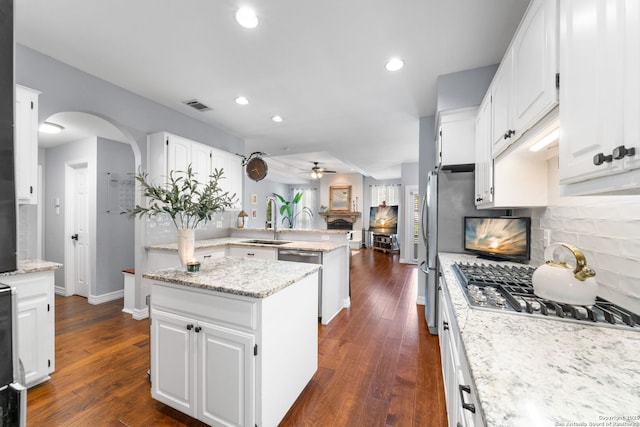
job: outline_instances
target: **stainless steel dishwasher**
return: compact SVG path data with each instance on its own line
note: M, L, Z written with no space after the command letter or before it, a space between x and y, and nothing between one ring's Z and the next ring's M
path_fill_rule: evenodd
M278 260L295 262L310 263L322 265L322 252L320 251L297 250L285 249L278 249ZM318 272L318 317L320 317L322 312L322 267Z

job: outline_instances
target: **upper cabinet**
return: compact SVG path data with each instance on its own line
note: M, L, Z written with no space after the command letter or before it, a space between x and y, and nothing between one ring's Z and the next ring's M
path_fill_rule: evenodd
M446 170L448 166L471 165L475 162L475 126L474 124L477 111L477 107L471 107L450 111L446 111L439 113L438 141L439 166Z
M489 93L485 98L480 106L475 122L475 139L476 143L475 156L475 189L475 204L480 207L486 205L491 206L493 202L493 160L491 152L492 145L491 142L491 97Z
M16 190L16 196L19 204L37 204L38 160L38 98L40 92L16 84L16 95L14 147Z
M510 145L518 140L537 122L558 104L557 85L558 79L557 51L557 4L555 0L533 0L528 8L492 82L490 90L492 101L492 145L493 157L497 157Z
M236 155L207 145L165 132L158 132L147 136L147 159L148 171L151 177L165 183L171 171L186 171L190 164L198 180L205 183L214 169L223 169L223 177L218 183L223 190L236 195L236 204L232 208L240 208L242 201L242 168L240 159Z
M563 195L595 194L613 192L639 194L640 189L640 93L640 3L636 0L562 0L560 7L560 66L562 81L560 96L561 109L560 113L561 135L559 158L559 175Z

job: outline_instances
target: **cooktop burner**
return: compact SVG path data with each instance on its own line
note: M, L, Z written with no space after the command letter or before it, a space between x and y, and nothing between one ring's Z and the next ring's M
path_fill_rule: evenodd
M462 286L463 294L472 308L520 313L521 314L582 323L592 323L603 326L610 326L619 328L640 330L640 316L599 297L593 306L583 306L560 303L535 296L531 279L534 268L527 266L514 266L462 263L455 263L453 268Z

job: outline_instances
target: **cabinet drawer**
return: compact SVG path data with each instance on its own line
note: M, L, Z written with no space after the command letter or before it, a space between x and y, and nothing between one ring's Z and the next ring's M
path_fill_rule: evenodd
M229 247L229 256L244 257L250 257L263 259L276 260L277 258L277 249L256 247L243 247L238 246L234 247Z
M257 302L243 299L222 293L202 290L185 286L164 284L153 282L151 286L151 305L153 309L160 309L213 322L226 324L252 330L257 329Z

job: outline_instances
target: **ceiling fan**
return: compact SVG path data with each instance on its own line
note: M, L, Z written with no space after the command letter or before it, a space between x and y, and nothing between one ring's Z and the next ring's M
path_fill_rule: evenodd
M311 169L311 178L314 179L320 179L324 173L336 173L336 171L327 170L318 166L318 162L313 162L314 166Z

